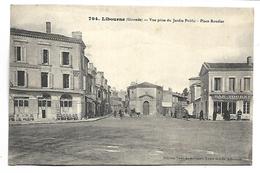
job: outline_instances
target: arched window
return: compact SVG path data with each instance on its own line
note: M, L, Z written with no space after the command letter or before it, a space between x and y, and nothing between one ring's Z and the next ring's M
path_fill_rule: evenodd
M44 93L43 95L42 93L42 97L39 97L38 100L38 106L41 107L51 107L51 96L48 94Z
M72 107L72 97L70 95L66 94L65 94L61 96L60 101L60 107Z

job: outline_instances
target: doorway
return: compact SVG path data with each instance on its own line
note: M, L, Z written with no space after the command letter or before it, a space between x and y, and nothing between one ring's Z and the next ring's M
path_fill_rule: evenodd
M143 114L145 115L149 115L149 102L147 101L146 100L143 104Z

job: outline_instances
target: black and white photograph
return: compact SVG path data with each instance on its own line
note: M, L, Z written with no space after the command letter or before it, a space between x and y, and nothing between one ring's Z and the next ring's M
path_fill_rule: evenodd
M246 7L192 7L162 6L124 6L102 5L53 5L35 4L28 5L10 4L10 19L8 73L8 125L8 166L15 166L177 166L183 165L252 166L253 149L253 118L254 98L254 8Z

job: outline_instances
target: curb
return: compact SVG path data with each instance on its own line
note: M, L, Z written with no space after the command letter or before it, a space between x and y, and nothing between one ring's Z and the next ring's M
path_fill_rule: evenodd
M92 122L104 119L109 117L113 114L109 114L101 117L93 118L92 118L84 120L59 120L45 121L47 122L42 121L38 121L22 122L9 122L10 127L11 126L22 125L27 125L42 124L58 124L73 123L79 123L88 122Z

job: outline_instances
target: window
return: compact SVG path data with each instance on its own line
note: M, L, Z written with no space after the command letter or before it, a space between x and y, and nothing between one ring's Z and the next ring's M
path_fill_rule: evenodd
M66 95L62 95L60 99L60 106L63 107L72 107L72 97L70 95L64 94Z
M214 78L214 90L216 91L220 91L221 89L221 78Z
M230 114L236 114L236 103L234 102L229 102L229 108Z
M15 47L16 59L18 61L22 61L22 50L20 46L16 46L18 47Z
M250 101L244 101L243 104L243 113L246 114L250 114Z
M69 52L62 52L62 65L70 65L69 54Z
M25 72L23 71L17 71L17 81L18 79L17 85L20 86L25 86Z
M63 74L63 88L69 88L69 81L70 83L69 79L70 75L68 74Z
M235 91L235 78L229 78L229 91Z
M250 89L250 78L244 78L244 89L245 91L249 91Z
M49 50L45 49L43 49L43 55L42 59L43 57L42 62L44 64L49 64Z
M43 93L43 96L38 98L38 106L41 107L51 107L51 96L50 95L45 93L44 95Z
M41 87L48 87L48 73L46 72L42 72L41 75Z
M29 103L28 98L14 98L14 106L17 107L28 107L29 105Z

